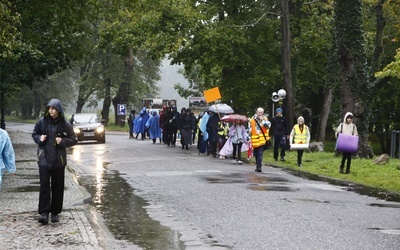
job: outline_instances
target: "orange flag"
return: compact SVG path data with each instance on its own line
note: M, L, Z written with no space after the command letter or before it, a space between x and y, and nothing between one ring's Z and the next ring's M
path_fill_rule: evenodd
M204 91L204 96L206 100L207 103L213 102L217 100L221 99L221 95L218 87L214 87L214 88L207 90Z

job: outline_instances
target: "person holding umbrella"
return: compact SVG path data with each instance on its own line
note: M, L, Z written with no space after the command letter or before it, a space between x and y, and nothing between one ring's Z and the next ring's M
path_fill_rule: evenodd
M253 149L253 154L256 160L256 167L255 172L261 172L261 170L263 155L264 146L270 138L269 135L269 128L271 125L271 123L265 115L264 117L264 109L260 107L256 110L256 114L250 119L250 131L251 141Z
M233 146L233 150L232 154L233 162L234 163L242 164L241 157L241 151L243 143L247 142L248 140L248 135L244 126L241 119L236 119L235 122L229 129L228 135L231 137L232 144ZM238 154L238 158L236 161L236 152ZM246 119L247 121L247 116Z

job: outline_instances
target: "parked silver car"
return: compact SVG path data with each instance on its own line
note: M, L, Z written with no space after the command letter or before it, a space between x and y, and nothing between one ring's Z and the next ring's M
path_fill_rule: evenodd
M71 122L73 126L75 134L77 135L78 141L95 140L99 143L105 143L106 140L105 135L105 129L104 124L95 113L81 113L75 114L71 117Z

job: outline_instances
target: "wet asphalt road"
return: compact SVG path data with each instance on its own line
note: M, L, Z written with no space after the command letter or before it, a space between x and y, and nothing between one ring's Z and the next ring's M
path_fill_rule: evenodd
M327 183L309 180L293 176L279 169L263 166L263 173L255 173L253 165L234 165L228 160L221 160L198 154L194 146L189 150L183 150L179 147L168 147L160 143L154 144L149 140L128 139L128 134L109 133L106 144L84 143L74 146L68 158L81 171L77 173L82 185L86 186L93 197L91 202L102 216L113 235L118 239L124 240L146 249L399 249L400 241L400 203L385 201L348 191L345 187L335 186Z

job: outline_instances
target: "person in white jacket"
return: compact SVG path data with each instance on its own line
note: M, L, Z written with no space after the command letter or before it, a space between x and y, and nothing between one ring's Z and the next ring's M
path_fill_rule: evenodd
M347 112L344 117L344 122L339 125L336 130L335 136L338 137L338 134L341 133L345 134L350 135L358 136L358 133L356 125L352 122L353 115L351 112ZM343 152L343 155L341 163L339 172L344 174L344 166L347 160L346 170L345 174L349 174L350 173L351 161L352 154L351 153Z
M294 126L290 134L290 140L289 142L291 146L293 143L298 144L309 144L310 140L310 132L308 127L303 123L305 123L304 119L301 115L299 118L298 116L298 124L294 125ZM302 167L302 158L304 151L304 149L301 149L297 150L297 163L298 167Z
M10 138L8 134L5 130L1 129L0 130L0 190L1 188L2 181L2 177L6 169L9 173L14 174L16 170L15 157L15 155L13 147Z

